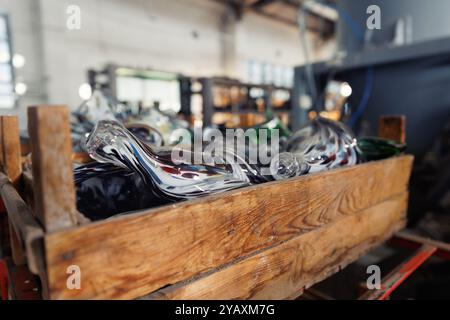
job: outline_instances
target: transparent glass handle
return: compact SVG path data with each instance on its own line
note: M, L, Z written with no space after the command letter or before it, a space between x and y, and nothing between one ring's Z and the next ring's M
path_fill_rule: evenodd
M229 163L223 159L222 164L214 165L203 164L179 163L172 160L172 148L160 149L145 144L135 137L122 125L116 121L107 120L99 121L88 138L86 143L87 149L91 157L100 162L113 164L130 169L140 174L146 183L151 184L167 197L178 199L188 199L250 185L251 184L246 172L249 167L237 164ZM183 152L191 153L191 151L183 150Z

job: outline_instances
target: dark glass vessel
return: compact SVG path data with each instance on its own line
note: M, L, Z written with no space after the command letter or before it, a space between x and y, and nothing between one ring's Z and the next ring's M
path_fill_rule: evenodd
M398 155L402 153L406 150L406 144L405 144L391 140L375 137L363 137L358 139L358 146L361 151L361 156L364 161L368 161L385 159L391 157Z
M155 207L172 202L171 200L161 196L143 181L140 175L128 169L104 163L93 162L89 164L75 168L74 173L77 201L77 207L78 211L90 219L94 221L108 218L121 213Z

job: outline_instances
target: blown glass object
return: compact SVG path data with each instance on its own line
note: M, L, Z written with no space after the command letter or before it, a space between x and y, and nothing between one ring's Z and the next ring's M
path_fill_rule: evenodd
M178 119L174 116L165 113L160 110L157 106L153 106L153 107L143 110L141 114L135 119L128 123L134 125L139 125L144 124L158 130L162 136L164 145L172 145L177 143L177 136L178 135L174 134L175 130L180 128L184 129L188 129L189 125L185 120Z
M80 152L85 150L85 138L99 120L117 120L120 114L115 111L121 111L125 108L120 104L114 101L106 92L99 90L95 90L90 98L82 103L76 110L72 111L71 116L72 146L74 150Z
M280 153L272 162L271 167L271 171L275 179L279 180L301 175L335 168L345 166L355 165L359 160L359 151L356 139L347 127L342 123L318 117L303 128L293 134L287 142L286 152Z
M285 138L289 137L291 133L289 129L284 125L279 117L275 116L271 116L270 120L255 126L253 128L258 130L259 129L267 129L269 133L268 137L271 137L271 132L274 130L278 130L279 137L281 138Z
M164 139L161 133L155 129L147 125L143 124L131 124L126 125L126 127L132 134L147 144L153 145L159 147L163 145L164 143Z
M358 146L361 151L361 154L364 161L380 160L392 157L398 155L402 153L406 150L406 144L391 140L375 137L363 137L358 139Z
M134 119L132 109L120 103L112 96L106 92L96 89L93 93L90 99L83 102L76 110L72 112L71 126L73 147L76 152L85 151L85 143L86 137L93 129L96 123L101 120L110 120L119 121L127 124L128 129L140 137L144 142L159 146L164 143L164 139L161 133L153 127L145 124L145 122L135 123L130 123L129 119Z
M244 159L235 160L239 157L232 151L225 149L219 160L212 163L193 164L189 161L185 161L182 159L204 159L203 155L195 155L193 151L173 148L157 148L144 143L133 135L122 125L116 121L105 120L99 122L87 139L86 146L91 157L99 162L108 163L128 169L139 174L145 183L152 186L156 192L169 199L188 199L225 191L261 182L261 176L256 166L249 165ZM173 160L173 153L184 155Z
M144 209L162 205L169 203L171 201L162 197L146 184L138 174L128 169L108 164L94 162L89 164L78 167L74 169L74 173L78 211L91 220L101 220L125 212Z

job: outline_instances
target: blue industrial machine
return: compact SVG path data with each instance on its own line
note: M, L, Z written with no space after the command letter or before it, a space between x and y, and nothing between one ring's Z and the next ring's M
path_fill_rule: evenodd
M377 123L379 116L389 114L406 114L408 150L420 158L429 149L450 117L450 20L446 16L450 10L450 1L440 0L423 1L419 0L357 0L339 0L335 8L340 13L337 28L338 50L339 54L331 61L296 67L294 83L292 127L297 128L307 121L309 109L301 104L302 98L306 96L312 97L312 108L319 111L325 106L320 94L331 79L348 82L352 88L352 94L348 100L352 113L349 123L358 134L376 134ZM367 8L371 5L378 5L381 13L381 30L368 30L366 23L368 17ZM314 94L311 80L317 88L318 94ZM403 43L396 43L400 35Z

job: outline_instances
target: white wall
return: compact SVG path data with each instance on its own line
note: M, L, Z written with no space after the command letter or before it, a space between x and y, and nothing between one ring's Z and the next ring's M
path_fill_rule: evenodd
M288 25L268 19L258 15L250 14L244 16L242 20L237 27L236 44L237 62L238 60L236 71L238 77L245 77L245 63L249 60L255 60L281 66L293 67L304 62L304 57L301 49L299 33L297 29Z
M298 33L295 28L255 15L249 14L232 26L223 23L228 12L225 7L212 1L204 0L6 0L0 0L0 8L10 12L15 51L25 55L27 62L25 68L20 71L24 81L29 84L30 90L22 101L20 110L25 110L25 106L34 103L66 104L74 108L81 102L78 93L79 85L86 81L86 72L88 68L102 68L106 63L179 72L196 76L226 75L245 78L245 63L250 59L288 66L292 66L302 63L303 57L299 42ZM70 30L66 29L67 13L67 5L78 5L81 9L81 30Z
M176 71L188 74L208 75L220 73L221 69L220 53L221 53L218 17L221 13L221 6L212 6L206 1L135 1L103 0L41 0L42 19L44 43L44 54L48 83L49 103L55 103L63 101L73 106L79 103L78 92L79 85L86 80L85 70L90 67L101 68L106 62L129 66L153 68L170 71ZM65 10L68 4L78 4L81 9L82 23L81 30L67 30L66 25L66 17ZM198 31L198 39L191 36L194 31Z
M12 36L12 46L15 53L20 53L26 57L26 65L21 69L16 71L16 79L26 81L28 88L28 92L21 100L21 105L29 105L42 103L46 101L45 91L43 87L44 80L43 73L40 36L38 30L40 30L40 21L38 12L39 2L35 0L0 0L0 10L8 13L10 17ZM18 114L22 120L25 116L26 108L17 108L12 110L8 109L4 110L0 109L0 114Z

